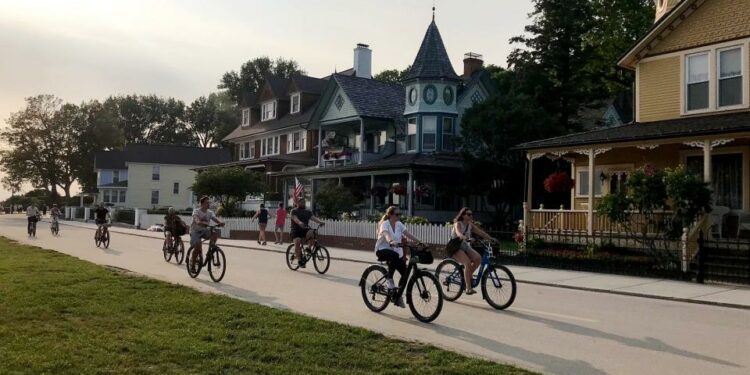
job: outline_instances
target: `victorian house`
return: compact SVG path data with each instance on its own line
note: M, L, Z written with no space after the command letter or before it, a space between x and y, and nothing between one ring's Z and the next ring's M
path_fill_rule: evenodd
M748 78L750 67L750 3L741 0L657 0L654 26L616 63L622 68L635 71L635 121L629 124L521 144L528 154L528 189L526 196L525 222L528 228L540 230L597 232L611 230L613 226L596 213L595 206L601 197L622 188L624 182L635 168L650 164L660 168L681 165L701 176L712 188L714 205L711 222L714 235L722 237L737 237L750 228L750 86ZM541 207L546 194L542 185L545 177L533 173L539 158L563 159L569 161L576 184L569 194L569 203L563 207Z
M383 211L386 206L393 204L400 206L407 214L426 217L433 222L449 220L463 203L472 205L475 210L483 210L481 196L462 202L460 196L460 175L463 167L462 160L456 153L455 139L460 133L460 121L465 110L488 97L495 90L483 65L482 56L474 53L465 54L463 75L458 75L452 66L434 18L429 26L409 72L400 83L386 83L371 78L372 52L366 44L358 44L354 50L354 68L345 74L334 74L327 80L319 102L309 118L308 137L317 140L312 166L273 174L285 180L284 196L290 200L296 179L302 182L314 209L314 195L328 183L342 184L350 188L360 202L359 216L364 216Z

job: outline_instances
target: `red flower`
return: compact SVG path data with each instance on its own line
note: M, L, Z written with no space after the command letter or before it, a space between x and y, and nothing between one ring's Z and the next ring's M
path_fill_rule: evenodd
M561 192L568 191L575 187L575 181L568 176L567 172L555 172L548 176L544 181L544 185L545 191L550 193L555 192Z
M644 172L648 177L652 177L656 174L658 170L657 169L653 164L649 163L647 163L644 167Z

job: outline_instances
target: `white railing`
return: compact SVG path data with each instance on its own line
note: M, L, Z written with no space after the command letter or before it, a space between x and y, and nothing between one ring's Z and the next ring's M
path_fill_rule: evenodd
M325 220L325 224L318 233L325 235L356 238L375 239L377 228L377 222L332 220ZM450 227L439 224L406 224L407 230L425 243L436 245L444 245L450 237ZM220 218L226 225L221 231L221 237L229 238L231 231L258 231L258 220L252 221L248 218ZM163 224L164 215L148 214L144 211L139 213L140 228L145 229L154 224ZM271 219L267 228L268 231L273 231L275 220ZM191 216L179 216L187 223L191 222ZM290 227L290 221L288 218L284 226L287 232Z

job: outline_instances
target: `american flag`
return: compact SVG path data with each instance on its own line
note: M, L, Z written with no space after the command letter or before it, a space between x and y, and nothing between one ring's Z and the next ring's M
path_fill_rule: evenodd
M301 197L302 197L304 190L303 186L297 178L295 176L295 187L293 195L293 200L295 204L296 205Z

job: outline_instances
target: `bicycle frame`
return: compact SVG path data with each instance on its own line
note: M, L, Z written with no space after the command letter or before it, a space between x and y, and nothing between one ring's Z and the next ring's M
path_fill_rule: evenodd
M492 266L492 261L494 258L493 248L489 242L482 240L477 240L484 248L484 253L482 257L478 272L476 277L472 276L472 288L476 288L480 285L483 274ZM447 277L448 282L458 285L463 285L463 268L458 268L451 275ZM491 280L496 287L500 287L500 281L496 275L490 275Z

